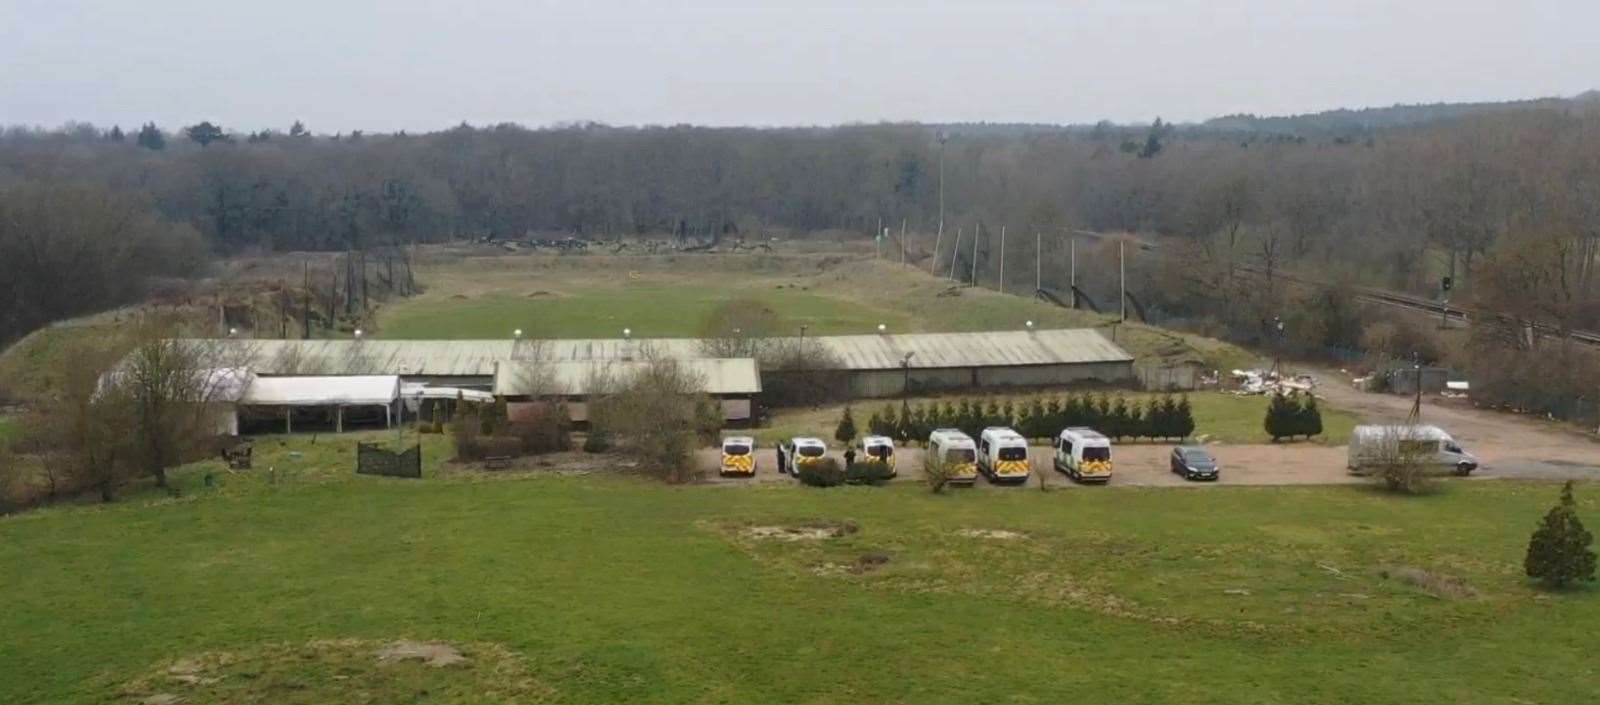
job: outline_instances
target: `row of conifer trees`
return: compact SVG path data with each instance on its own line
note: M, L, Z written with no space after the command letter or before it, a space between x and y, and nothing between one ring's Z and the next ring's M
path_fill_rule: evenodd
M1008 399L969 399L889 404L871 415L866 424L868 433L892 437L903 442L924 440L936 428L956 428L976 439L987 426L1008 426L1029 439L1052 439L1064 428L1077 426L1090 427L1112 438L1181 439L1192 434L1196 425L1188 397L1164 394L1141 401L1123 396L1091 393L1033 398L1021 403ZM856 437L857 429L851 410L847 407L834 435L838 441L848 442Z

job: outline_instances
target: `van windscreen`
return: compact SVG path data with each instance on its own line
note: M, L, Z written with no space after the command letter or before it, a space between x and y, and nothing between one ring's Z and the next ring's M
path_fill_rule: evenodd
M1109 448L1103 447L1088 447L1083 449L1082 454L1083 460L1090 461L1107 461L1111 459L1111 453Z
M945 457L946 462L959 463L971 463L975 461L975 451L971 449L959 448L955 449L946 450Z
M723 450L725 454L729 455L738 456L746 455L750 453L751 449L748 445L738 444L731 444L729 445L725 445Z
M892 447L885 445L875 445L867 448L868 454L875 458L886 459L892 454Z
M1024 448L1014 448L1001 448L998 452L998 456L1000 460L1009 461L1021 461L1027 459L1027 450Z
M817 446L806 446L798 448L799 455L806 457L819 457L825 454L825 449Z

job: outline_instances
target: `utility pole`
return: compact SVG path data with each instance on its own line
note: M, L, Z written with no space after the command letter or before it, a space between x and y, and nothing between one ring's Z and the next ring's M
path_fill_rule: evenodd
M1036 292L1042 289L1042 236L1040 232L1036 230Z
M1408 425L1414 426L1420 423L1421 419L1420 416L1422 405L1422 368L1420 362L1420 354L1414 354L1414 360L1415 382L1416 387L1413 406L1408 417Z
M1000 249L999 278L999 292L1003 294L1005 290L1004 268L1005 258L1006 227L1003 223L1002 229Z
M900 236L901 254L901 264L904 265L906 261L906 242L907 220L904 216L903 218Z
M1119 240L1119 277L1120 309L1119 322L1126 322L1126 299L1125 268L1125 259L1124 255L1125 247L1125 241Z
M1069 240L1070 266L1069 279L1069 284L1071 291L1072 308L1075 310L1079 308L1078 293L1078 289L1076 286L1076 237L1072 236Z
M939 231L942 235L945 219L945 179L944 181L945 145L948 137L945 133L941 131L938 136L940 148L939 155Z
M978 254L978 246L981 239L981 221L975 225L975 235L973 248L971 286L978 286L977 274Z
M883 220L881 214L878 218L878 225L875 234L876 256L877 257L881 258L881 246L885 230L884 230L882 222Z
M939 254L942 241L943 222L941 218L936 237L936 242L930 264L930 275L936 275L937 261L937 255Z
M964 229L958 226L958 235L953 247L949 278L950 280L954 280L954 276L956 269L961 239Z
M303 261L302 317L302 339L309 339L311 330L310 325L309 311L311 300L311 294L309 286L309 257Z

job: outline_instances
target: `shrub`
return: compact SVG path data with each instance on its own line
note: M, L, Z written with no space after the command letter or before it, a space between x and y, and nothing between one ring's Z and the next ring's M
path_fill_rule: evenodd
M1299 411L1299 406L1287 395L1280 392L1271 396L1263 424L1264 429L1274 442L1286 437L1293 437L1297 432L1297 418Z
M824 457L807 463L801 464L797 476L802 484L815 487L830 487L843 484L845 480L845 473L836 459Z
M587 434L582 450L587 453L602 453L608 451L612 446L612 442L608 434L602 430L594 430Z
M1589 549L1594 537L1582 524L1577 515L1573 493L1573 482L1569 480L1564 485L1558 504L1549 511L1531 537L1524 563L1526 574L1552 587L1561 587L1574 580L1591 581L1595 579L1596 553Z
M1297 411L1295 419L1295 430L1308 438L1323 434L1323 422L1314 396L1308 393L1303 395L1302 401Z
M481 458L496 457L517 457L523 454L524 440L517 436L496 436L480 437L478 441L482 454Z
M1171 431L1174 438L1185 438L1192 435L1196 427L1191 404L1188 398L1185 394L1176 404Z
M845 470L845 482L852 484L865 484L875 486L880 485L888 481L891 477L889 469L885 463L874 461L861 461L850 464Z
M857 429L853 417L851 407L847 405L844 410L841 418L836 427L834 435L835 439L842 443L849 443L854 440L857 435Z
M481 429L481 421L475 412L464 412L459 414L451 426L452 439L454 443L457 459L464 461L473 461L481 459L484 455L479 439L482 438Z
M932 493L942 493L949 483L953 473L953 464L940 460L933 460L926 463L924 470L924 479Z
M509 422L503 425L504 435L517 437L522 443L520 452L530 454L541 454L565 451L571 449L570 426L563 405L557 404L550 408L542 408L514 422Z

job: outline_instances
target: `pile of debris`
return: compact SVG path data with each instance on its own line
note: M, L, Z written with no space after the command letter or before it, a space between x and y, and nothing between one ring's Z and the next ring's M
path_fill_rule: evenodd
M1237 395L1246 396L1300 392L1313 393L1317 384L1316 378L1309 374L1283 375L1275 371L1258 369L1246 370L1235 369L1231 372L1236 387L1230 392Z

